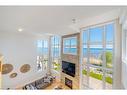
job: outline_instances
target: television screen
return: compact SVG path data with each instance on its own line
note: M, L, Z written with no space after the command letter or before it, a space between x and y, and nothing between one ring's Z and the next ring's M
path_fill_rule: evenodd
M75 77L75 64L69 62L63 61L62 62L62 72L67 74L73 77Z

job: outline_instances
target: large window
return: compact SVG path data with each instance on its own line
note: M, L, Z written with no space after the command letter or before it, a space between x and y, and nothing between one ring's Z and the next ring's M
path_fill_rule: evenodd
M77 37L70 37L68 38L64 38L63 41L63 53L65 54L69 54L76 55L77 53Z
M37 67L38 71L47 70L48 60L48 40L38 40L37 43L37 55L38 53L37 58Z
M59 71L60 71L60 65L61 61L60 57L61 53L61 51L60 47L61 49L60 45L61 41L61 37L57 36L53 36L52 38L51 36L51 48L52 62L52 66L54 70Z
M82 64L82 80L83 88L88 89L112 89L113 81L113 63L114 41L114 22L110 22L112 23L105 23L105 24L92 27L89 27L82 30Z

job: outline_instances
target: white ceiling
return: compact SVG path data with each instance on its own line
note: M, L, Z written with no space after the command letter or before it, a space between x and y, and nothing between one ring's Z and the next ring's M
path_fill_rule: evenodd
M1 6L0 9L0 31L9 32L17 32L17 29L21 27L22 28L25 30L23 32L35 33L42 34L66 34L75 32L68 26L73 25L72 20L74 17L78 22L82 20L82 19L86 19L91 17L99 15L112 10L116 10L120 7L95 7L71 6L34 6L29 7L21 6L20 7L16 6L15 7L13 6L8 7L4 6Z

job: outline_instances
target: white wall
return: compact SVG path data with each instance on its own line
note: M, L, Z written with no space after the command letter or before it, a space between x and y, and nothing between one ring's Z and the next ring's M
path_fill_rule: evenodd
M126 39L125 38L125 32L124 34L125 30L127 33L127 9L123 9L125 8L121 9L121 11L120 15L121 13L120 18L120 22L122 25L122 42L123 40L122 49L122 57L121 55L122 61L122 84L123 88L127 89L127 60L125 54L125 43L124 43Z
M115 42L114 47L114 58L113 62L114 60L113 68L114 66L113 71L114 71L113 78L114 78L113 81L113 88L116 89L121 89L122 84L121 79L122 79L121 76L121 72L122 68L121 70L122 64L121 56L122 54L122 42L121 38L122 34L121 36L122 32L121 25L119 24L119 20L117 20L115 21L116 25L115 23L116 30L115 31L115 35L114 44Z
M46 37L42 36L34 35L22 33L2 32L0 32L0 53L3 54L4 58L4 63L9 63L13 64L14 69L13 70L11 73L4 75L2 75L2 86L4 89L9 88L13 88L21 86L25 84L25 83L29 83L29 82L37 79L41 77L46 73L44 72L37 72L36 63L36 56L37 54L36 49L37 51L36 45L36 41L39 39L45 39L49 37L45 36ZM24 64L30 64L31 66L31 68L29 72L24 74L20 72L20 67ZM9 78L9 75L14 72L18 73L17 77L15 78Z

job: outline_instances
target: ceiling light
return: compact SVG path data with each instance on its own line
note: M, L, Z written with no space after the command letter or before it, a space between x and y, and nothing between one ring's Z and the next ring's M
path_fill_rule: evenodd
M21 32L24 30L21 28L19 28L18 31Z

